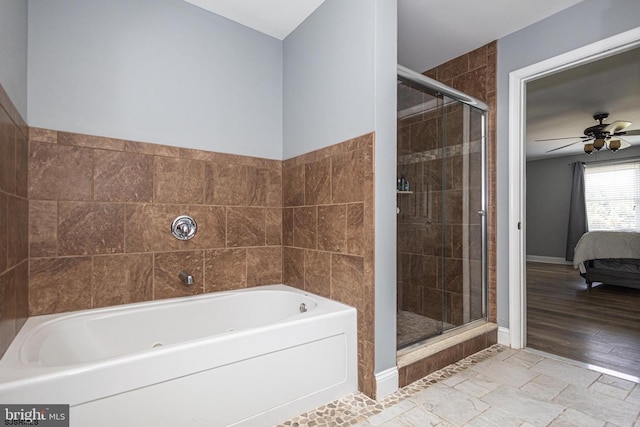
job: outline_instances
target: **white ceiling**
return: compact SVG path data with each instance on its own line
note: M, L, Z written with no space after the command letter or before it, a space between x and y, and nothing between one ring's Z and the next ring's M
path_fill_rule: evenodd
M420 72L432 68L489 42L500 38L571 6L583 0L486 0L480 1L458 0L398 0L398 63ZM187 2L276 38L282 40L320 6L326 0L184 0Z
M578 3L583 0L486 0L480 1L458 0L398 0L398 63L419 72L423 72L470 51L521 29Z
M266 34L283 41L289 34L325 1L323 0L198 0L184 0L189 3Z
M620 120L635 122L628 129L640 129L640 66L640 49L547 77L527 85L527 159L582 153L582 143L545 155L548 150L570 143L572 139L553 142L533 142L539 139L581 136L585 128L597 124L591 117L597 112L609 112L611 117L605 123ZM427 70L534 23L578 3L583 0L486 0L480 1L458 0L398 0L398 63L420 72ZM184 0L195 5L281 40L289 34L322 4L323 0ZM629 142L640 145L640 137L626 137Z

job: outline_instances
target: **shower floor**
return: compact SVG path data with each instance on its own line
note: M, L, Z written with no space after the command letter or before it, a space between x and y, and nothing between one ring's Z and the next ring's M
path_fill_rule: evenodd
M401 348L424 339L440 334L441 322L409 311L399 310L397 314L397 348ZM444 326L446 330L453 326L445 322Z

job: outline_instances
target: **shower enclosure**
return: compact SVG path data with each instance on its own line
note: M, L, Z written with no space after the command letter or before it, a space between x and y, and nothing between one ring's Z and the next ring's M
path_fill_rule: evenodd
M398 296L397 341L398 349L407 347L452 329L486 317L486 181L485 176L486 104L403 67L398 66L397 203L397 288Z

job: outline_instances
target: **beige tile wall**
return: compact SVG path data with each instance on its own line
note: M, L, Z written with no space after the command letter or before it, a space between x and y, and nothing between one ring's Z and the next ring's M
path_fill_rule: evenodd
M373 206L373 133L283 162L33 128L29 137L30 252L29 313L34 315L174 297L281 282L353 305L358 309L360 389L373 397L375 389L373 374L373 294ZM198 221L198 233L191 241L178 241L168 232L174 216L189 214ZM186 287L176 276L181 269L189 270L195 278L196 286Z
M371 397L375 394L374 363L374 276L373 272L374 252L374 165L373 160L374 134L372 133L300 156L283 162L283 275L285 283L352 305L358 309L359 389Z
M27 179L27 159L28 153L26 124L10 100L4 89L0 85L0 357L4 352L26 320L28 313L28 244L27 240L28 218Z
M30 128L28 168L30 208L22 216L29 219L29 314L36 315L189 295L215 291L282 282L282 161L217 153L35 128ZM172 219L181 214L191 215L198 222L198 232L191 241L179 241L170 234ZM178 271L185 269L195 277L195 286L186 286L178 278Z

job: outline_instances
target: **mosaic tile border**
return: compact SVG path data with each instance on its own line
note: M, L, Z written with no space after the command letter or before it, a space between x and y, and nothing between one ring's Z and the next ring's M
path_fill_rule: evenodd
M379 413L393 406L415 394L454 375L466 370L474 365L505 351L508 347L496 344L488 348L433 373L400 389L396 392L380 401L376 401L359 392L357 392L302 414L275 426L278 427L317 427L341 425L354 425L364 422L370 417Z
M481 152L482 148L481 141L473 141L446 147L444 149L440 148L434 149L421 152L398 156L397 161L398 164L411 164L440 159Z

